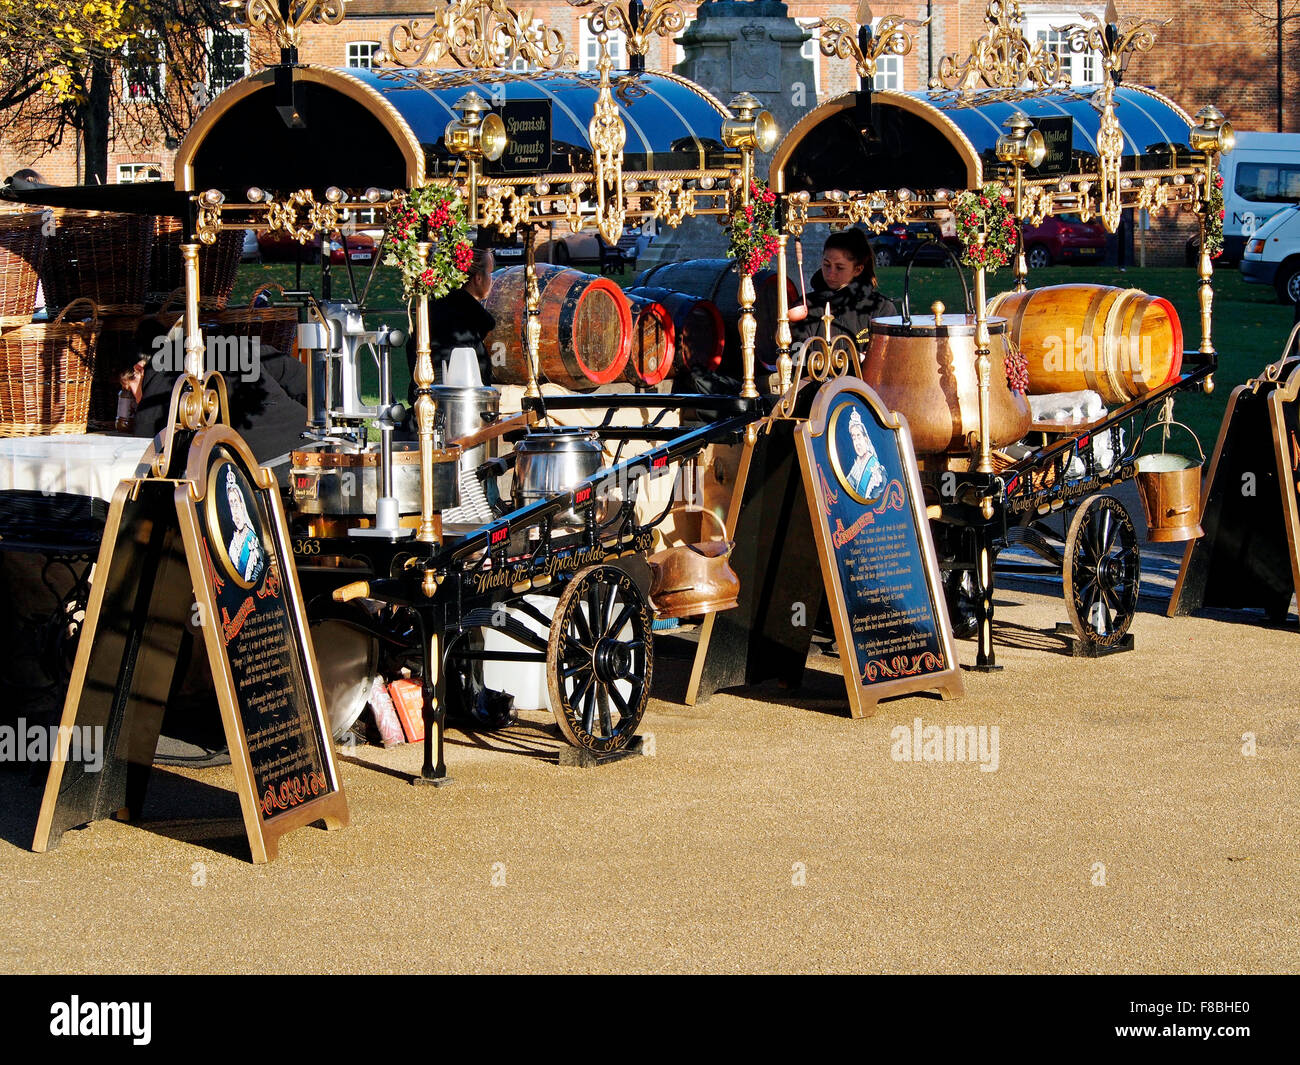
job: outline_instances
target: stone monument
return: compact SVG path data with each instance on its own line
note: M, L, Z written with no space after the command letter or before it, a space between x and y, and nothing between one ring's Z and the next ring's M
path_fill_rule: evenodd
M673 69L714 94L725 105L740 92L750 92L774 116L782 136L816 104L814 64L800 53L803 43L811 36L789 15L787 5L777 0L706 0L697 8L696 17L677 41L685 51L685 59ZM681 258L722 257L726 252L726 234L713 218L690 219L676 229L660 226L658 237L641 258L645 266ZM765 180L771 155L756 155L755 175Z

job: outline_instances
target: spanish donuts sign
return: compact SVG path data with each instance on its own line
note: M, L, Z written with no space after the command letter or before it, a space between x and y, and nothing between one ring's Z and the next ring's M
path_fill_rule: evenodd
M916 464L907 432L864 382L849 377L824 386L798 436L800 458L827 593L854 717L867 715L881 697L934 687L954 696L962 693L944 601L937 593L940 579L920 494Z

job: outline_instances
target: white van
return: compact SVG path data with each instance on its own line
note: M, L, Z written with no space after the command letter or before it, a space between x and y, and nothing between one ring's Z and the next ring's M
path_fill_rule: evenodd
M1247 243L1240 267L1244 281L1273 285L1280 302L1300 303L1300 206L1292 206L1276 213L1254 233Z
M1236 263L1242 259L1247 241L1276 213L1286 207L1300 202L1300 134L1238 132L1234 150L1220 158L1220 172L1224 179L1225 216L1224 221L1224 248L1220 261L1226 264Z

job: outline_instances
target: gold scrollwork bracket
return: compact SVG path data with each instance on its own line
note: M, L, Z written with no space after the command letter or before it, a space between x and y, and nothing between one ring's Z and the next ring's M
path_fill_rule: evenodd
M1028 82L1036 88L1047 88L1063 77L1058 55L1041 42L1029 43L1020 28L1025 19L1019 0L991 0L986 9L985 21L989 28L985 36L972 42L971 53L960 61L955 53L942 57L936 76L931 79L929 87L958 91L963 97L968 96L982 83L987 88L1011 89Z
M645 56L654 37L665 37L682 31L686 25L685 16L677 0L650 0L643 4L635 25L631 12L631 5L613 0L568 0L569 5L576 8L595 7L586 20L593 34L621 32L625 37L630 55Z
M872 21L870 7L863 2L858 13L859 23L835 16L825 16L811 27L820 30L820 52L828 57L852 60L859 78L870 80L875 77L879 61L888 56L907 56L915 47L916 32L931 20L907 19L897 15L882 16L876 23L866 50L862 47L858 34L859 24L868 24Z
M231 10L234 25L244 28L258 28L269 27L274 33L278 46L285 49L298 48L301 43L303 26L308 23L336 26L343 21L347 0L290 0L285 14L276 0L222 0L221 6Z
M521 58L531 67L550 70L560 66L576 66L576 55L567 48L563 33L545 25L535 26L529 10L518 12L502 0L431 0L432 19L410 19L392 28L384 56L405 67L434 66L447 57L464 69L504 68Z
M771 419L793 419L800 389L806 381L822 382L852 374L861 377L861 359L855 339L842 333L829 339L819 333L802 342L795 350L795 364L791 387L786 390L773 410Z

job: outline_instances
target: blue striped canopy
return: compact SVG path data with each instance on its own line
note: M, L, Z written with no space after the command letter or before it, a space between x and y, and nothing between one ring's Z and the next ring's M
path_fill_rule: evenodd
M872 191L896 188L974 188L992 177L997 166L996 140L1007 131L1002 123L1018 111L1030 118L1069 117L1072 129L1072 159L1065 173L1095 173L1098 168L1097 140L1101 122L1099 85L1034 91L987 89L963 97L955 91L873 92L868 121L856 109L856 94L847 94L822 105L795 125L774 154L773 177L783 169L785 189L816 191L831 189ZM1115 114L1124 139L1122 170L1133 171L1187 165L1190 159L1189 137L1192 121L1175 103L1147 88L1122 85L1115 90Z

